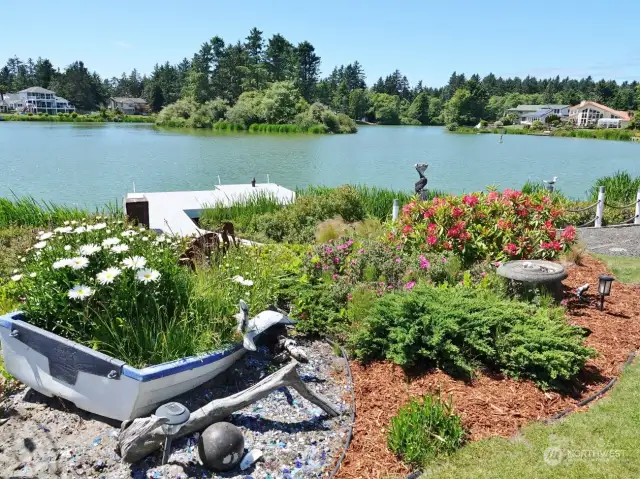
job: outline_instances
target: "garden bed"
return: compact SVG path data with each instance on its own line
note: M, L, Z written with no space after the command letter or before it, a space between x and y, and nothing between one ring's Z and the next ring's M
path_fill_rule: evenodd
M0 426L0 442L3 448L0 454L0 469L14 472L15 476L48 477L58 474L97 476L108 478L125 477L144 478L211 477L211 473L198 464L196 434L174 442L169 464L161 467L161 451L134 465L123 464L113 450L116 445L119 424L106 422L55 398L46 398L36 394L34 398L24 402L20 393L0 403L0 413L4 408L8 422ZM334 355L330 345L322 341L300 341L311 361L298 367L299 374L311 389L324 395L346 413L336 418L327 418L320 409L303 399L294 391L278 391L232 415L231 421L243 430L246 449L258 448L263 452L265 460L241 474L237 472L214 476L229 478L246 478L286 477L305 478L317 477L333 466L345 443L350 419L348 395L348 384L340 359ZM254 384L271 372L271 360L260 350L255 353L248 353L229 370L203 386L176 399L193 411L216 398L229 396Z
M389 362L377 362L365 367L355 361L351 364L356 394L357 414L353 441L342 467L337 477L345 479L394 477L403 477L411 471L388 450L386 432L391 418L410 397L433 393L452 394L455 412L460 415L472 441L490 436L512 436L526 423L548 418L576 404L601 389L611 379L619 375L621 366L628 357L628 353L640 347L640 316L637 311L637 297L640 287L614 283L611 296L606 301L604 311L596 310L594 292L598 275L607 272L604 264L590 257L583 256L581 266L567 266L568 276L564 283L570 322L589 329L591 333L585 340L586 345L596 349L600 356L589 361L573 393L564 395L551 391L544 392L530 381L516 381L494 373L479 372L472 384L457 380L437 369L415 372L410 378L398 367ZM575 288L588 282L592 284L588 304L579 303L575 295Z

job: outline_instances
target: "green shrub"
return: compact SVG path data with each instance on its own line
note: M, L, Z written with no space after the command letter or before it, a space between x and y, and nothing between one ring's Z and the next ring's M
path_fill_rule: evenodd
M567 324L563 309L545 308L501 298L489 290L461 286L451 287L436 287L422 285L404 293L396 293L384 296L380 299L350 341L355 356L362 360L387 359L406 367L425 362L442 368L454 374L473 375L474 370L482 364L514 377L529 378L544 388L558 385L558 382L572 379L595 353L583 345L583 332L581 328Z
M454 122L453 122L446 125L447 130L452 132L457 130L459 127L458 123Z
M396 416L391 419L391 424L388 434L388 446L396 455L400 456L405 463L415 467L423 467L427 465L437 457L443 455L449 455L462 446L465 440L465 432L460 417L454 414L451 399L445 402L440 397L426 396L421 401L413 397L409 403L400 408Z
M482 128L486 128L488 125L488 121L486 120L480 120L480 125Z
M629 172L625 171L618 171L610 176L604 176L597 179L587 192L587 196L592 202L597 201L600 186L605 186L605 203L621 206L631 203L635 201L637 192L640 188L640 176L633 178Z

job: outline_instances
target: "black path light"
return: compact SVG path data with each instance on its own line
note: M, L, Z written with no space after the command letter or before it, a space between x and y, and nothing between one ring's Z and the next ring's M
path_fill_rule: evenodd
M161 406L156 410L155 415L159 417L168 419L168 422L162 425L162 429L165 435L165 440L162 463L163 465L167 463L170 455L172 438L177 434L182 427L190 418L190 411L184 406L177 402L171 402Z
M598 292L600 296L600 304L599 308L602 312L604 305L604 300L605 296L609 296L611 291L612 284L615 279L614 277L607 275L599 275L599 283Z

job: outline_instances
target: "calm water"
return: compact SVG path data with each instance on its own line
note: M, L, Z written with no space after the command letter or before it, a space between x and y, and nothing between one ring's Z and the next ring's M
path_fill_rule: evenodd
M265 182L267 173L272 181L290 188L312 184L337 185L345 183L358 183L400 189L411 189L418 176L412 165L418 162L429 162L428 176L430 187L456 192L477 190L493 184L504 187L520 187L527 179L538 180L559 176L558 186L571 196L581 197L588 186L599 176L623 169L640 176L640 145L625 142L522 136L505 136L503 144L498 144L498 135L454 135L436 127L361 127L357 134L340 136L229 134L202 132L191 134L157 130L148 125L91 125L0 122L0 196L28 195L57 202L90 206L120 199L135 183L137 191L155 191L211 189L220 174L223 183L248 183L254 175L259 182Z

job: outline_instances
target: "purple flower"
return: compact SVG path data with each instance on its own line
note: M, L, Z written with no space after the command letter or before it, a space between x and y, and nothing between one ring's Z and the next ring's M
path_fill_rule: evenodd
M335 274L332 275L332 279L335 280L339 279L338 278L338 274L333 273Z
M333 263L338 263L340 262L340 258L339 257L335 257L333 261L335 262Z
M354 243L354 241L350 239L347 241L347 245L350 246Z
M331 253L333 252L333 248L331 247L327 247L326 250L326 252L330 254Z
M401 245L397 245L396 248L398 250L402 249L401 248Z
M354 265L356 265L357 261L356 263L356 260L351 260L351 264Z
M446 257L443 257L442 260L443 263L446 263L447 261Z
M400 257L398 257L394 260L398 263L400 263L402 261Z
M323 265L322 269L325 271L328 270L328 265Z
M415 281L411 281L405 284L405 289L409 290L413 289L416 283Z
M394 288L392 287L394 286L391 285L387 286L388 291L389 290L391 290Z
M358 251L359 254L362 254L366 251L362 248L360 248Z
M420 264L420 268L423 269L428 269L430 266L430 262L422 255L419 256Z

